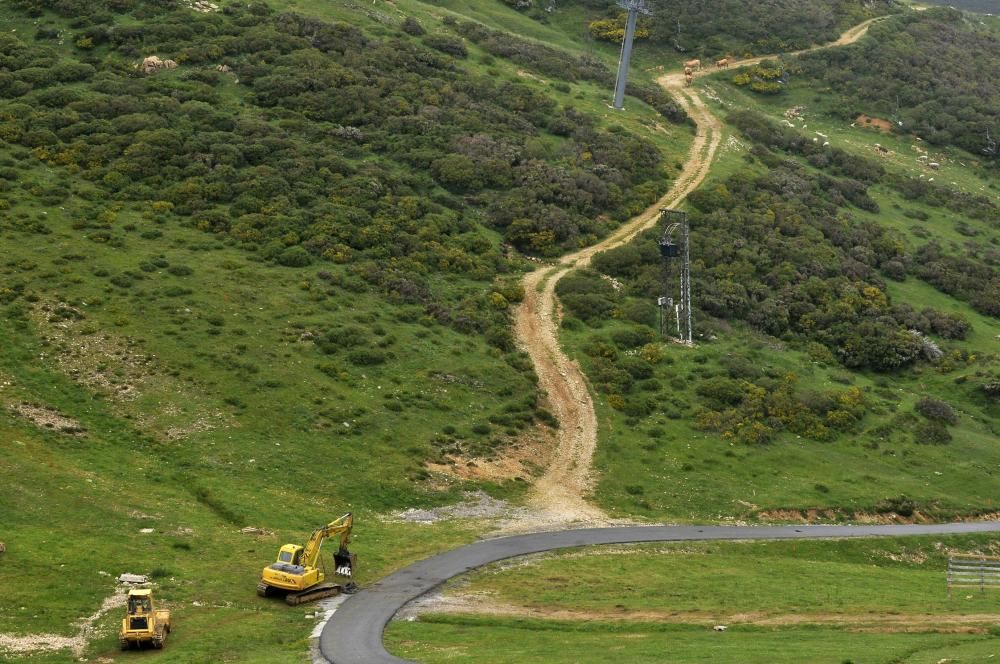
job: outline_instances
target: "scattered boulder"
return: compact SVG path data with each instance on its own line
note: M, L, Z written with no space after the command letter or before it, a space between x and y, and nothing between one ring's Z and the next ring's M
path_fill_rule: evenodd
M163 60L154 55L146 58L136 67L145 74L152 74L162 70L174 69L178 67L178 62L169 59Z
M726 625L715 625L713 628L714 631L719 632L724 632L728 629Z
M248 535L269 536L274 535L274 532L262 528L250 527L249 526L243 528L238 531L242 534Z
M123 573L116 579L119 583L127 585L138 585L148 583L149 580L147 576L128 573Z
M803 115L805 108L802 106L796 106L785 110L784 115L785 119L789 120L801 118Z
M189 0L188 5L195 11L206 13L215 12L219 11L219 5L215 3L202 0Z

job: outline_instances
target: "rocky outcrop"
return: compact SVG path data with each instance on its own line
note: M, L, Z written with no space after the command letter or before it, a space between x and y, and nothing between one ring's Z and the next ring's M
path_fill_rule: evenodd
M159 71L164 70L174 69L178 67L178 62L169 59L163 60L154 55L145 58L136 68L145 74L153 74Z

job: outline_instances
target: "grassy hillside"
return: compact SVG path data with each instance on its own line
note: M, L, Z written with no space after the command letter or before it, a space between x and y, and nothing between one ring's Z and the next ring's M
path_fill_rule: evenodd
M606 232L665 189L691 139L691 132L636 100L629 116L611 116L598 83L544 80L476 49L451 54L452 28L425 18L422 35L365 21L363 11L339 15L372 30L280 14L259 3L204 14L175 3L11 2L0 8L7 31L0 42L0 233L4 248L0 294L0 420L2 533L0 635L79 634L74 622L98 610L123 570L152 575L179 625L162 661L301 661L311 623L297 610L255 598L258 571L284 542L302 542L312 528L353 509L363 584L409 561L473 538L480 525L412 526L391 517L394 510L452 502L473 487L516 500L526 482L475 482L427 472L426 463L458 456L478 458L550 435L553 419L539 404L530 364L512 346L507 308L520 297L516 282L523 265L503 227L515 220L527 239L534 219L554 222L552 232L572 246ZM87 656L113 655L118 608L100 617ZM150 54L179 62L179 67L143 75L135 65ZM521 181L551 176L553 188L529 191ZM32 661L69 661L66 649ZM237 532L247 525L274 533L258 537ZM521 208L517 217L500 223L498 213Z
M800 59L803 83L815 90L822 85L829 86L837 103L826 107L832 115L842 120L852 120L862 113L892 120L898 133L914 133L934 147L953 145L993 167L1000 165L999 121L995 110L1000 101L1000 90L995 83L1000 71L1000 39L995 31L977 17L952 10L933 9L874 25L870 39L858 45L834 52L816 52Z
M705 79L704 93L732 126L711 180L690 198L698 349L658 348L653 295L676 288L677 271L662 264L653 231L629 246L595 257L593 271L559 285L568 314L562 338L577 351L600 399L606 444L597 453L603 477L595 495L606 507L675 519L720 517L910 519L994 511L997 371L996 250L1000 217L992 166L955 148L928 146L917 137L884 135L826 114L840 98L801 71L777 94L750 93L736 70ZM794 106L802 116L789 123L784 112ZM877 50L876 36L855 48ZM942 401L953 413L932 414ZM930 11L922 20L932 23L941 19ZM743 109L763 110L769 121Z
M195 12L186 2L13 0L0 6L0 95L0 370L0 541L0 636L79 634L74 622L98 610L122 571L152 574L162 599L178 612L178 629L158 661L302 661L312 611L257 599L252 587L277 548L349 509L355 511L362 585L416 558L469 541L486 527L476 523L408 524L392 516L399 509L456 502L470 488L518 502L529 478L472 481L428 470L428 464L471 464L550 437L553 425L526 357L512 343L509 315L528 256L552 257L595 241L657 198L676 177L693 139L691 126L642 69L684 58L669 45L637 50L636 80L624 115L606 107L617 46L592 41L582 30L605 7L566 5L544 22L495 0L468 2L329 3L304 0L223 4L223 12ZM681 349L656 343L651 301L661 290L652 234L597 267L620 280L620 289L592 273L565 282L565 342L581 359L597 393L602 427L596 501L618 515L675 519L787 518L811 508L830 518L946 517L995 510L997 321L981 286L994 277L995 208L956 193L988 195L992 179L974 168L944 161L948 187L907 186L895 165L852 175L838 161L818 165L807 140L748 119L693 205L699 256L699 348ZM809 269L826 280L800 299L825 312L817 327L789 314L787 330L762 330L751 303L788 304ZM840 350L860 323L891 330L902 351L900 367L879 365L883 355L854 343L861 365L847 365ZM752 106L780 117L782 103L719 81L720 104ZM97 619L94 642L79 656L114 657L117 608ZM945 350L931 362L905 333L912 325ZM776 241L762 254L732 241L747 229ZM702 27L706 54L730 46L732 34ZM135 66L152 54L178 65L143 74ZM854 12L796 38L819 42ZM878 636L857 646L904 648L908 638ZM767 441L741 438L742 421L770 429ZM69 662L66 649L31 656L30 661ZM762 399L789 406L784 418L759 410ZM768 227L768 206L787 216L781 233ZM767 654L797 635L768 634ZM672 632L650 631L655 653ZM842 634L822 632L817 640L832 645ZM783 185L813 198L782 197ZM877 252L849 244L878 241Z
M763 0L750 5L734 0L713 0L709 2L683 2L679 0L659 0L647 3L652 13L640 20L637 45L633 61L642 69L674 66L685 59L700 58L711 60L730 54L740 57L796 50L835 40L842 31L869 18L899 11L899 4L884 1L864 2L857 0ZM484 4L483 14L502 3L513 6L543 25L556 27L562 35L599 53L610 48L616 57L624 28L624 12L613 0L573 0L554 2L535 0L528 2L498 0Z
M563 322L565 341L578 351L600 400L606 443L597 453L603 476L596 496L619 510L681 519L807 513L829 519L852 518L937 517L994 510L997 405L993 386L998 367L995 346L1000 324L988 311L993 299L972 297L973 306L938 292L921 277L929 274L915 243L881 219L897 217L892 208L903 204L897 191L884 212L866 211L842 198L839 205L821 201L848 180L824 180L813 168L754 147L753 165L738 174L709 184L691 198L698 340L697 350L657 346L656 311L648 293L669 292L677 278L659 260L654 231L629 246L594 258L594 272L563 281L559 287L570 316ZM996 233L987 220L961 216L961 223L986 239ZM774 192L802 185L793 199ZM859 205L877 207L876 199L857 198ZM597 273L618 279L618 290Z
M307 488L340 497L373 493L377 510L417 502L441 488L415 488L424 460L440 458L442 447L467 446L480 453L538 426L532 372L512 346L506 307L520 296L514 282L521 265L502 240L549 252L587 241L652 200L688 140L687 129L665 127L654 111L640 106L620 124L576 107L573 88L519 77L512 67L501 72L422 45L420 40L397 30L392 47L349 27L271 13L262 5L210 15L143 4L114 5L68 21L73 6L23 2L4 11L17 30L4 38L7 97L3 103L3 231L12 249L3 268L5 321L25 348L49 345L48 367L71 372L146 434L161 440L230 439L241 457L261 457L292 430L296 441L281 451ZM386 57L398 58L364 74L392 98L339 93L333 72L348 71L336 61L364 43L367 60L347 63L363 69ZM145 76L133 70L138 57L151 52L180 59L180 67ZM330 467L314 467L307 459L332 452ZM405 59L422 61L418 87ZM524 183L548 177L554 185L530 190ZM8 370L16 380L27 368L12 360ZM315 80L311 69L322 66L326 80ZM297 33L318 31L311 44Z

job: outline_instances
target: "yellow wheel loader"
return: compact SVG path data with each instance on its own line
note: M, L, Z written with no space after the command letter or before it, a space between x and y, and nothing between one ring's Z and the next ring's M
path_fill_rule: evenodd
M356 556L347 550L353 523L352 513L348 513L328 524L314 531L305 546L286 544L279 549L277 560L262 571L261 579L257 586L257 594L262 597L283 595L287 604L295 605L314 600L337 595L343 592L352 592L356 586L351 582L344 585L326 581L325 571L319 567L321 546L326 538L340 534L339 550L334 554L334 567L336 575L351 578L356 565Z
M133 589L128 592L126 614L122 621L121 629L119 633L119 640L121 648L125 650L133 646L138 647L149 645L156 649L162 649L171 627L170 611L157 609L153 605L152 591L148 589Z

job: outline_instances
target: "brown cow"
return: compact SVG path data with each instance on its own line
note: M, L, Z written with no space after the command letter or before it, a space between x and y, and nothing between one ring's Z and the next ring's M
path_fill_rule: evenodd
M691 86L693 81L693 74L689 73L688 72L685 76L685 81L687 86Z
M690 68L701 71L701 63L700 59L694 59L684 63L685 68Z
M729 64L729 59L728 57L716 61L715 64L718 69L724 68L728 68Z

